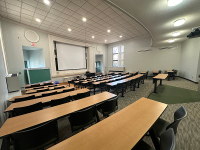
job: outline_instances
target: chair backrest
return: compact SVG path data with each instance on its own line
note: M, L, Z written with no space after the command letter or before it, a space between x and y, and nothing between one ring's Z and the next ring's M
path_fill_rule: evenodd
M36 90L38 91L36 92L40 92L49 91L48 87L47 89Z
M175 137L174 132L172 128L170 128L163 133L162 134L160 140L160 150L174 150L175 148Z
M17 116L29 113L43 109L42 104L42 102L41 102L31 105L23 107L15 108L13 109L15 116Z
M42 96L43 97L49 96L57 94L57 91L49 93L43 93Z
M73 96L73 99L76 100L83 98L84 98L84 93L78 93L78 94Z
M52 121L47 122L31 128L17 132L14 133L10 135L12 140L14 141L14 149L17 150L34 149L40 149L47 145L57 141L58 139L58 131L57 122L56 120L52 120Z
M44 86L39 86L41 87L33 87L33 89L37 89L44 88Z
M14 104L16 102L26 101L27 100L35 99L35 95L33 95L29 96L20 98L15 98Z
M41 85L39 84L35 84L31 85L31 87L36 87Z
M49 85L53 85L53 83L51 82L49 82L47 83L42 84L46 86Z
M51 107L59 105L70 102L72 98L71 96L67 96L69 97L65 97L60 99L51 100L50 104L51 106Z
M72 91L76 90L73 88L71 89L67 89L63 90L62 94L63 93Z
M178 125L182 119L186 117L187 115L187 113L184 107L182 105L174 114L174 122L173 122L165 129L173 128L174 132L175 135L177 133L177 129Z
M66 87L62 86L60 87L54 87L54 89L61 89Z
M106 101L103 103L102 111L103 115L105 112L110 112L110 113L114 111L118 108L118 96L116 97Z
M81 94L84 94L82 95L83 97L81 98L89 97L90 95L90 91L86 92Z
M118 90L122 89L123 83L118 83L116 86L117 90Z
M93 106L86 108L78 111L71 114L69 119L71 124L71 126L80 126L88 123L96 117L95 114L95 107Z
M159 74L163 71L159 70Z

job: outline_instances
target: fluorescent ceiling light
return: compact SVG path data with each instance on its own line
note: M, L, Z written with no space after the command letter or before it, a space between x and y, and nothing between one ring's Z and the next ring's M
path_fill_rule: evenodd
M179 36L180 34L180 32L175 32L171 34L174 36Z
M107 32L110 33L110 30L108 28Z
M172 39L167 42L171 43L175 41L176 40Z
M71 32L71 30L72 29L68 28L68 31Z
M49 0L44 0L44 2L47 6L48 5L50 4Z
M121 38L122 38L122 35L118 36Z
M104 41L107 42L107 40Z
M180 4L183 0L168 0L168 6L171 6L169 7L174 6Z
M37 22L41 22L41 20L37 18L35 19Z
M84 17L83 16L82 21L86 22L88 20Z
M94 38L94 36L91 37Z
M184 24L185 23L185 19L181 18L183 19L179 19L174 22L174 26L179 26Z

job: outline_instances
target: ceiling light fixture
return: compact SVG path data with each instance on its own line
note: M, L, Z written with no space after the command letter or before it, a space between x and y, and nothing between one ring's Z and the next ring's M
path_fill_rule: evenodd
M94 38L94 36L91 37Z
M47 6L48 5L50 4L49 0L44 0L44 2Z
M185 23L185 19L183 18L181 19L177 19L179 20L174 21L174 26L180 26L184 24Z
M122 35L120 35L120 38L122 38Z
M181 3L183 0L168 0L168 6L171 6L169 7L174 6L175 6Z
M41 20L37 18L35 19L37 22L41 22Z
M173 37L174 35L175 37L180 35L180 32L176 32L172 33Z
M86 22L88 20L84 17L83 16L82 21Z
M72 29L68 28L68 31L71 32L71 30Z
M110 30L108 28L107 32L110 33Z
M176 40L172 39L167 42L171 43L175 41Z
M104 41L107 42L107 40Z

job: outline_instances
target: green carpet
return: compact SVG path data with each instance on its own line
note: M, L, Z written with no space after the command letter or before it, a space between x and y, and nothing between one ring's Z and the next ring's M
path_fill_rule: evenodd
M157 88L157 90L158 94L154 93L153 93L148 97L153 100L154 100L168 104L186 103L195 102L199 102L200 100L200 94L196 91L185 89L177 87L166 85L159 85Z

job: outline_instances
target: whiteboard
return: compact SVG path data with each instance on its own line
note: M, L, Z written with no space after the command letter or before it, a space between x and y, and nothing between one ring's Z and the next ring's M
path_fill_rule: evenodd
M73 45L71 45L63 43L56 43L57 54L58 70L65 70L82 69L86 69L86 60L85 51L85 47Z

